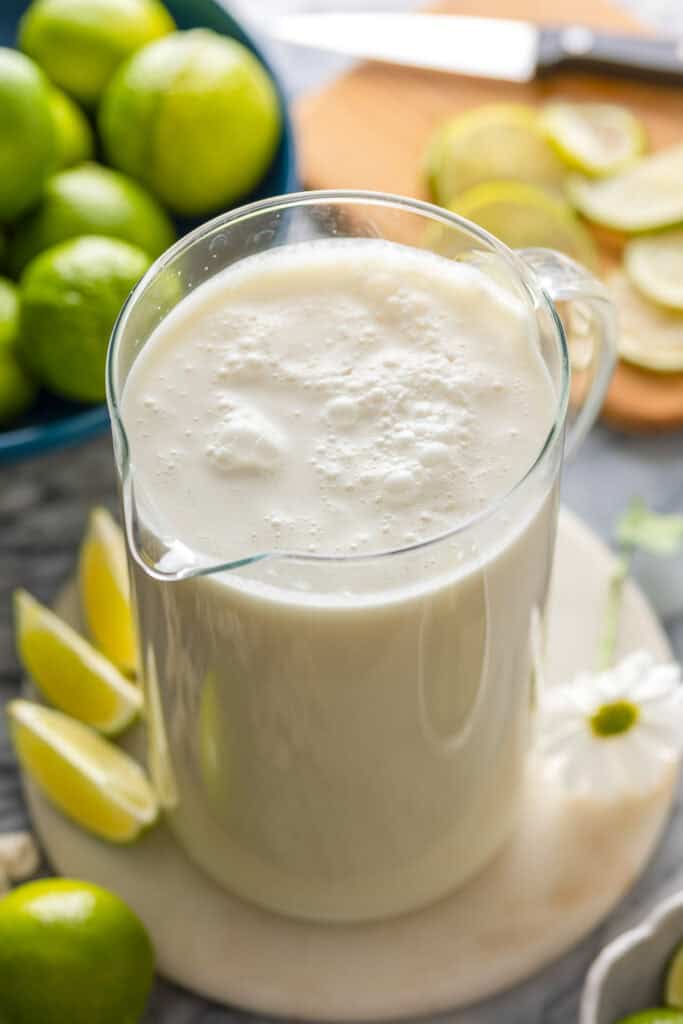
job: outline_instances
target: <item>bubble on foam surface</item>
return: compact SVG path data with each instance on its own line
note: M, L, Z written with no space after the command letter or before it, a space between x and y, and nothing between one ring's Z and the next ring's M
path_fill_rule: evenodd
M418 497L421 489L421 479L419 467L406 465L394 468L387 473L384 479L384 494L388 503L393 506L399 506L414 503Z
M226 409L222 410L222 415L217 425L210 429L204 452L209 463L221 473L249 472L272 473L281 466L288 449L287 438L269 417L257 408L242 401L235 401Z
M340 395L327 402L323 410L323 415L334 428L341 429L350 427L357 421L359 414L359 402L349 395Z

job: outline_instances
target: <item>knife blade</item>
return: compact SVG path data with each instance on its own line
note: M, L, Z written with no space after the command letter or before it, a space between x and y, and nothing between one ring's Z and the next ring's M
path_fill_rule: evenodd
M541 74L560 69L589 71L683 82L683 39L621 35L600 32L583 25L541 27L529 21L428 13L403 14L381 13L310 13L275 17L265 24L271 35L281 41L361 58L480 77L526 82Z

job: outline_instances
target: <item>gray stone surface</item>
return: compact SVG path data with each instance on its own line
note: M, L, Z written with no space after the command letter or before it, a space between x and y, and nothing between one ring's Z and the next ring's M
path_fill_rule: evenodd
M10 598L14 587L23 585L48 602L72 569L78 542L83 532L88 508L100 502L114 507L114 480L109 440L105 437L83 446L16 465L0 467L0 704L16 693L20 677L11 639ZM648 870L616 912L568 955L527 982L480 1006L439 1018L445 1024L570 1024L576 1020L578 995L586 969L599 948L663 896L683 886L683 809L679 800L671 826ZM579 455L565 473L564 500L608 541L615 518L633 495L642 495L658 511L683 511L683 446L681 434L658 439L632 439L600 427L591 434ZM231 1024L266 1021L241 1012L212 1005L159 981L146 1020L150 1024ZM674 571L642 558L637 570L658 606L665 611L665 624L679 659L683 656L683 572L680 562ZM27 824L12 754L0 718L0 832ZM293 93L322 81L341 66L340 62L314 55L292 59L291 52L279 47L272 50ZM630 9L668 31L683 30L683 0L624 0ZM343 6L342 0L318 0L317 4L292 3L287 0L241 0L241 9L260 16L269 8ZM376 0L367 7L409 7L410 1L379 4ZM366 6L357 0L347 6Z

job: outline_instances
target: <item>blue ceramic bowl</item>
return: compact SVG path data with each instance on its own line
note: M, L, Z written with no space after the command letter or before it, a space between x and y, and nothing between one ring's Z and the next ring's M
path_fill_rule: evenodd
M0 464L85 440L109 428L106 405L86 406L41 393L36 405L15 428L0 433ZM280 143L269 171L257 190L244 198L245 202L298 190L293 130L280 84L274 71L254 41L234 17L221 7L217 0L163 0L180 29L206 27L237 39L255 53L270 74L278 91L283 115L283 131ZM28 6L28 0L0 0L0 46L15 46L19 19ZM200 222L177 219L176 226L180 235Z

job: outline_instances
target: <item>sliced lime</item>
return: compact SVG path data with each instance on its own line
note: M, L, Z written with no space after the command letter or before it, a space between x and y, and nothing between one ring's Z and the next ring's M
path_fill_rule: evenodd
M26 592L19 590L15 596L15 622L17 645L22 662L40 691L51 704L108 735L115 735L130 725L142 708L142 693L106 658L65 622Z
M547 140L535 109L521 104L493 104L480 107L451 119L437 131L428 149L425 164L425 171L431 193L436 202L445 206L466 190L480 183L493 180L515 180L559 190L566 171Z
M7 707L11 734L20 763L50 800L70 818L87 830L112 842L125 843L133 840L156 820L158 810L155 795L141 767L127 754L87 726L58 711L24 700L12 700Z
M462 194L450 208L456 213L478 224L512 248L517 249L540 246L564 252L590 267L596 267L598 260L597 251L590 236L566 202L534 186L517 182L493 181L475 187Z
M625 268L633 284L649 299L672 309L683 311L683 228L677 228L631 240L625 248L624 257Z
M641 123L629 109L615 104L601 103L575 103L558 101L547 104L542 113L541 121L548 137L563 161L574 169L591 176L602 176L615 173L630 163L643 152L645 144L645 133Z
M589 219L614 230L637 233L670 226L683 221L683 143L638 161L617 175L598 181L579 176L571 176L568 182L568 193L571 201L581 213Z
M669 1006L678 1010L683 1010L683 943L678 946L670 962L667 971L665 985L665 1000Z
M619 341L619 354L623 359L646 369L661 372L683 372L683 314L668 310L647 300L631 283L623 271L615 271L608 280L607 284L618 311L620 324Z

